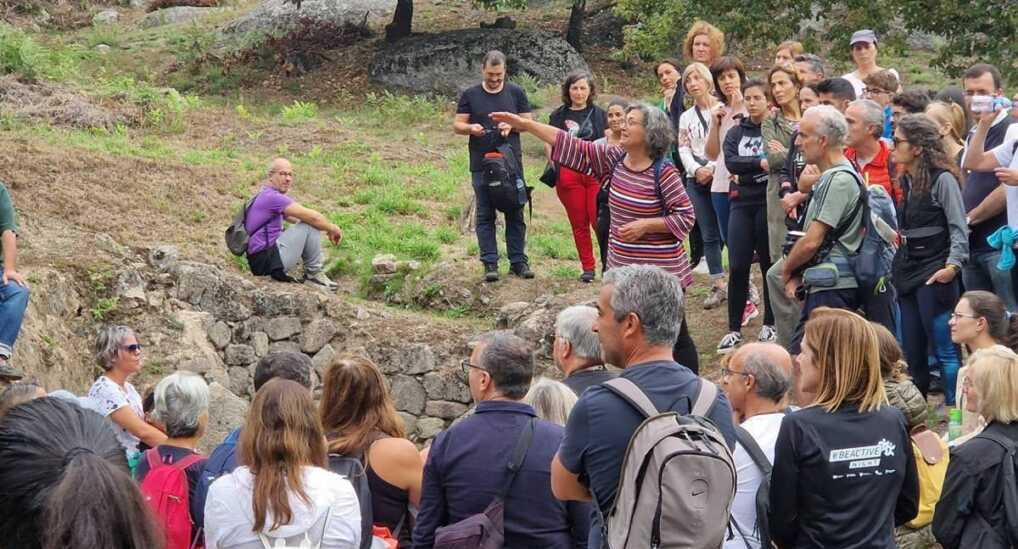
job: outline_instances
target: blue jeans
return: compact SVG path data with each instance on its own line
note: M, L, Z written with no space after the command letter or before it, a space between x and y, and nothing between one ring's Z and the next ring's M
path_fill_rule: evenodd
M960 353L958 347L952 342L948 322L953 309L950 302L952 296L957 296L957 282L953 281L949 284L922 285L910 294L900 296L901 321L903 346L910 373L916 385L925 396L928 392L930 380L930 367L928 350L932 348L933 354L943 370L942 378L946 405L954 407L957 374L960 367Z
M1006 308L1012 312L1018 312L1018 304L1015 296L1014 283L1011 271L1001 271L997 269L996 265L1000 258L1000 252L995 250L988 251L972 252L969 260L962 270L962 278L966 290L983 290L995 293L1003 302Z
M15 341L19 333L24 315L29 299L29 289L10 281L5 285L0 285L0 356L10 358Z
M722 241L728 243L728 227L730 210L728 193L711 192L711 201L714 208L720 231Z
M499 258L496 236L496 210L490 203L483 172L471 172L473 189L476 199L476 232L482 263L487 264L497 265ZM525 253L526 227L524 216L524 208L520 207L517 211L505 213L507 253L511 264L525 263L529 262Z
M696 219L700 229L703 242L703 247L709 271L712 279L724 278L724 271L721 250L722 242L718 218L713 206L709 186L700 185L693 180L686 179L686 191L693 205Z

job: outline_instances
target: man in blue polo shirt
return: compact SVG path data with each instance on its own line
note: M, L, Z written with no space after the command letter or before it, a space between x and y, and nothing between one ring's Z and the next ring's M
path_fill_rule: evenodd
M610 270L605 275L598 302L598 319L595 325L605 362L626 368L620 376L634 382L650 399L658 410L688 413L700 390L701 378L672 359L672 346L679 333L679 319L683 318L682 293L677 278L655 266L628 266ZM585 391L571 412L560 448L552 463L552 492L561 500L590 501L593 496L603 514L613 507L624 456L631 436L644 419L632 406L603 386L594 386ZM731 407L724 394L719 394L707 415L718 427L731 449L736 441Z

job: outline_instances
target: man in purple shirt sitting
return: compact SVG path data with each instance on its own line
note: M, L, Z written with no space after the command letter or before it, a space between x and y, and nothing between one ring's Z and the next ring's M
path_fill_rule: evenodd
M294 282L287 274L299 261L303 262L306 283L334 291L338 286L323 273L324 261L321 246L321 232L325 232L331 242L337 246L342 238L342 231L321 213L302 206L287 195L295 177L290 161L283 158L276 158L270 163L267 181L251 204L245 219L245 227L249 235L247 257L252 273L257 276L269 276L280 281ZM283 230L284 219L292 224Z

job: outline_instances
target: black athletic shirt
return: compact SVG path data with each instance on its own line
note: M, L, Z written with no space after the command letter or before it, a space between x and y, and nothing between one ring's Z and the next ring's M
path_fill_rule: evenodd
M457 109L457 114L468 114L470 124L479 124L493 130L496 126L488 116L491 112L509 112L519 114L531 113L531 108L525 92L522 88L506 81L501 91L493 94L486 91L481 83L462 92ZM481 171L484 153L493 151L500 141L497 132L481 137L469 136L470 168L472 172ZM509 134L508 140L512 149L519 160L520 173L523 173L520 134L514 131Z

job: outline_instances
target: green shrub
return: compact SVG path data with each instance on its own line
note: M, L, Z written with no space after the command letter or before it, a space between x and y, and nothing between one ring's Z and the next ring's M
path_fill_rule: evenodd
M0 23L0 74L17 74L32 81L41 78L57 79L66 77L73 69L74 61L69 51L61 50L52 50L36 42L25 33L6 24Z
M300 124L316 118L318 114L318 107L316 103L309 101L305 102L303 101L295 100L291 105L283 107L280 114L283 121L289 124Z
M427 122L434 122L445 118L444 110L440 104L425 97L417 95L411 96L395 94L385 90L382 94L368 93L364 101L364 109L374 115L380 124L385 124L397 120L404 124L419 124Z

